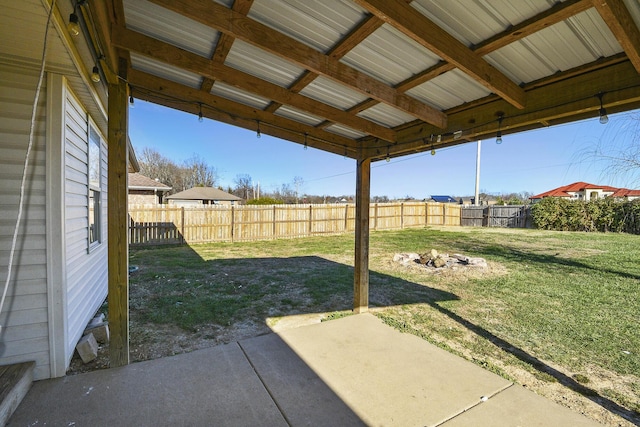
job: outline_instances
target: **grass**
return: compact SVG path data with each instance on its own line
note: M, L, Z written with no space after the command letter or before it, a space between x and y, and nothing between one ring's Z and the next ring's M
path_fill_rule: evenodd
M640 335L637 331L640 316L640 295L638 287L640 276L640 237L631 235L493 229L445 228L372 232L370 244L370 303L376 315L399 330L415 334L510 379L515 368L529 372L537 379L550 383L558 381L588 395L595 392L630 410L640 410ZM131 263L141 268L131 279L131 314L144 322L171 324L189 331L212 325L229 326L246 320L266 324L266 318L292 314L325 312L336 318L351 307L353 295L353 235L342 235L291 240L226 244L215 244L131 250ZM426 252L433 248L442 253L460 253L489 260L490 270L484 273L429 274L418 268L402 267L391 262L394 252ZM604 388L598 391L598 378L602 377L619 379L616 389Z

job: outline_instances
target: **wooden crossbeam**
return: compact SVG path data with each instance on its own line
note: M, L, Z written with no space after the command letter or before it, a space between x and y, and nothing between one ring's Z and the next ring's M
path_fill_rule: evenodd
M118 27L113 29L112 36L113 43L121 48L136 52L152 58L207 77L215 80L219 80L236 87L302 110L361 131L387 141L395 141L395 131L310 98L291 92L284 88L222 64L212 63L206 58L125 28Z
M442 112L400 92L393 88L355 69L296 40L232 10L209 0L150 0L154 3L251 44L311 71L345 85L352 89L405 112L415 117L439 127L446 127L446 117Z
M466 46L415 9L403 2L390 2L386 0L354 0L360 5L415 41L463 71L491 91L499 95L517 108L525 108L525 93L520 87Z

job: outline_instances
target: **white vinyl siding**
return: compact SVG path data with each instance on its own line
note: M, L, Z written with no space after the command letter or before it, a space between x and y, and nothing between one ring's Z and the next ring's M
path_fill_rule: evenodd
M47 295L47 274L45 200L46 193L45 132L46 83L43 83L38 107L33 146L30 157L23 211L13 262L12 279L9 286L7 296L0 318L0 323L3 327L0 346L0 365L32 360L36 362L35 379L50 377ZM3 287L6 281L10 249L17 215L23 167L28 143L32 108L39 72L0 64L0 200L0 282Z
M68 89L66 98L65 119L65 179L64 183L65 217L65 237L66 281L67 291L66 300L68 317L67 319L68 337L66 353L67 360L71 359L75 346L88 322L100 307L107 295L108 282L107 245L106 231L107 205L107 147L103 137L89 119L86 112ZM101 184L100 199L100 228L103 232L99 241L92 244L89 252L89 214L88 209L89 195L88 159L89 139L89 126L93 127L100 137Z

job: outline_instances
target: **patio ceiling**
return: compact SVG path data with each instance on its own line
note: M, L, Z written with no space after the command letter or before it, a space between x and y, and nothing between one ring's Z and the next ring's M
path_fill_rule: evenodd
M640 4L635 0L525 0L514 2L507 0L397 0L218 0L117 0L89 2L80 9L96 25L104 74L118 74L127 81L134 97L353 158L381 159L444 147L509 133L598 116L601 98L609 114L640 107Z

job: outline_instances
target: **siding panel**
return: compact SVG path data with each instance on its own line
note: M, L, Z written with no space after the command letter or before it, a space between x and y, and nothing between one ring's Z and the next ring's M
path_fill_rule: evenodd
M35 379L48 378L50 369L49 360L46 267L45 202L45 136L46 79L41 90L32 150L29 163L28 184L25 189L25 201L22 221L20 226L13 266L12 278L3 310L0 314L0 323L3 327L3 342L9 342L0 356L0 365L32 360L36 362ZM0 65L0 167L0 196L3 201L0 206L0 282L4 284L7 276L7 268L18 205L22 172L29 136L31 109L38 79L38 72L5 65Z
M102 242L88 251L88 131L90 122L85 111L70 91L66 100L65 123L65 247L66 273L67 331L68 338L66 353L67 360L71 359L76 345L89 321L105 300L107 293L107 280L106 213L106 159L107 155L106 146L103 140L101 146L101 224Z

